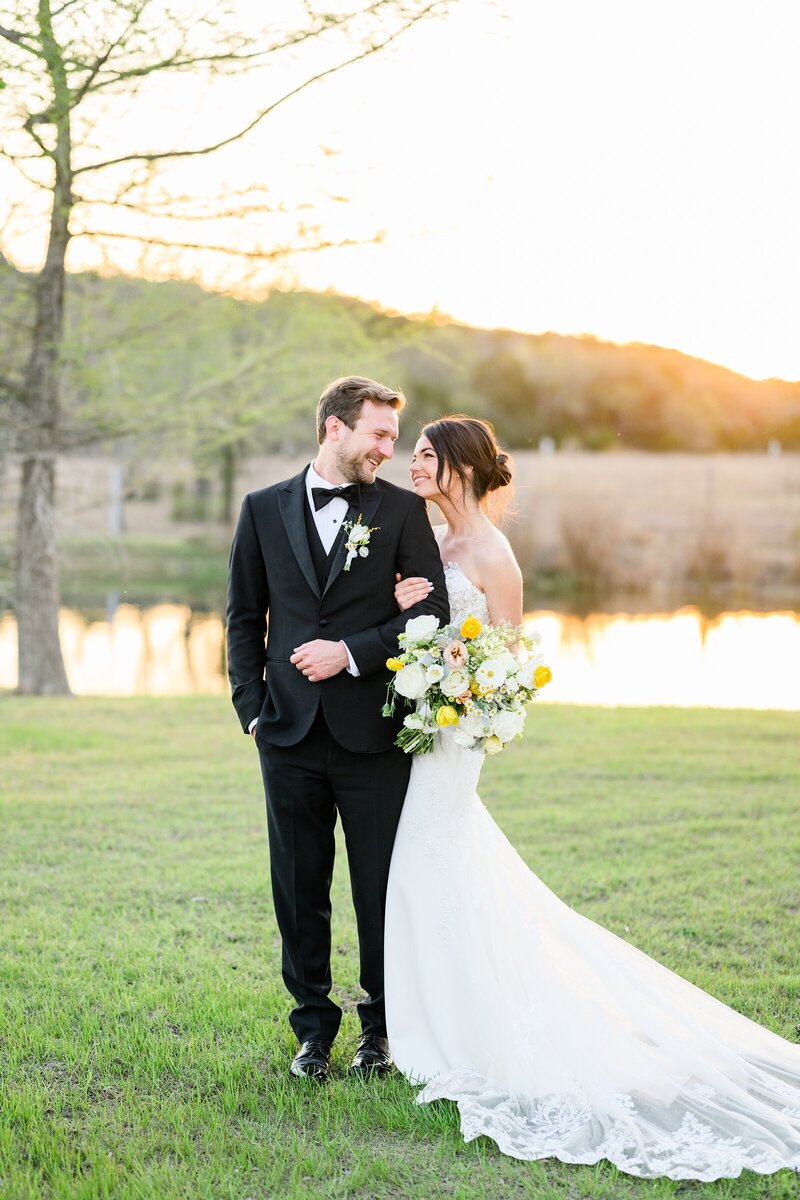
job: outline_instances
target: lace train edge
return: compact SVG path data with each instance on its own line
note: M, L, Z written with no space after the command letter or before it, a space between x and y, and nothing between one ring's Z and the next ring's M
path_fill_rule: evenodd
M554 1158L567 1164L593 1166L604 1159L627 1174L643 1178L664 1178L710 1182L723 1178L738 1178L744 1170L767 1175L785 1169L800 1172L800 1133L798 1129L797 1153L779 1153L771 1147L743 1146L741 1137L719 1137L697 1112L705 1098L701 1091L691 1109L686 1107L676 1128L646 1136L632 1096L614 1096L603 1121L593 1112L588 1097L579 1093L552 1096L525 1109L518 1099L500 1093L474 1072L457 1070L429 1081L416 1096L417 1105L442 1100L454 1101L459 1108L461 1133L467 1143L485 1135L494 1141L502 1154L525 1162Z

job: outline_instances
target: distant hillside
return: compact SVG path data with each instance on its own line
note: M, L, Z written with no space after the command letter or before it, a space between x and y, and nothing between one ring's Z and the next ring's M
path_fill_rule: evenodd
M209 293L186 283L151 283L139 278L71 276L68 303L70 333L65 373L68 416L64 428L65 445L84 445L94 440L127 437L151 454L182 447L192 457L287 448L307 439L309 409L327 380L346 373L373 374L404 387L410 403L405 437L411 436L421 421L446 412L464 411L492 419L504 444L529 448L548 436L559 445L600 450L618 447L694 451L763 449L772 438L789 448L800 448L800 383L756 382L715 365L670 350L637 344L620 346L585 337L522 334L391 315L359 301L330 294L274 293L262 303L249 303ZM0 336L3 340L4 375L24 358L27 278L0 264Z

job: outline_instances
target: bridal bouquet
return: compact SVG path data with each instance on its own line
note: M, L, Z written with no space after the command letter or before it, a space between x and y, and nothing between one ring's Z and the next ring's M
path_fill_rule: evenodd
M453 736L459 745L492 754L501 751L508 742L521 736L525 720L525 706L552 677L538 648L541 638L535 631L529 636L506 622L487 627L471 615L459 624L439 628L438 617L425 615L409 619L399 638L400 653L386 662L392 674L382 715L392 716L398 695L415 703L415 710L406 716L395 743L407 753L426 753L433 749L439 729L454 726ZM519 647L519 657L507 648L516 641Z

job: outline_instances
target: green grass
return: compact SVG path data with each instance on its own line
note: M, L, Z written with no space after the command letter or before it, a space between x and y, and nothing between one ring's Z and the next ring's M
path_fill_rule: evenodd
M685 1197L796 1197L798 1179L788 1172L705 1185L630 1179L606 1164L584 1168L504 1159L486 1138L464 1146L453 1105L414 1106L412 1091L399 1076L362 1086L342 1074L356 1039L356 940L342 855L335 879L334 975L346 1018L335 1051L336 1079L323 1091L288 1083L285 1070L294 1047L278 968L279 946L269 895L262 794L254 747L238 732L231 707L222 699L38 700L0 699L0 829L0 1197L4 1200L118 1198L141 1200L354 1197L359 1200L506 1197L568 1200ZM482 796L528 862L563 898L756 1020L796 1040L797 800L800 784L796 715L664 710L596 710L542 706L535 711L527 741L486 765Z

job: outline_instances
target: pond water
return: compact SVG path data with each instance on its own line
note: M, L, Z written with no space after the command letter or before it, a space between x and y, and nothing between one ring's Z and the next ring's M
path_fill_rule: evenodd
M582 617L549 611L527 613L526 624L542 631L544 653L553 670L553 681L542 693L542 701L606 705L661 705L800 710L800 615L793 612L727 612L710 619L691 607L674 612L637 615L597 613ZM185 605L163 604L145 608L122 604L107 619L93 619L74 610L62 609L60 630L70 684L75 694L166 695L228 692L224 658L224 628L219 614L197 612ZM8 612L0 618L0 689L16 687L16 625Z

